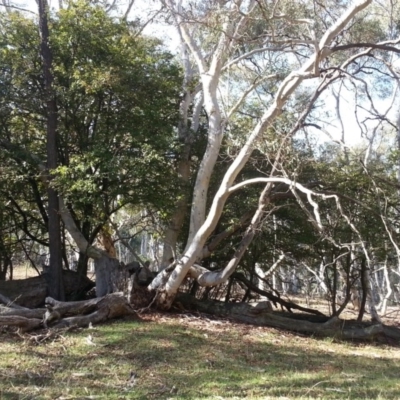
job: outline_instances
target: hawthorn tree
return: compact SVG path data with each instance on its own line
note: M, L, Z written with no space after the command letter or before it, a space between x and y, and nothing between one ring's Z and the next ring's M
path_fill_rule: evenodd
M64 3L64 8L50 17L49 41L51 45L53 64L52 71L53 77L52 92L56 95L57 111L57 152L58 166L51 168L52 181L45 180L46 168L45 130L46 126L46 94L44 90L44 76L38 51L40 43L36 21L13 11L1 15L2 73L1 86L5 94L2 99L0 137L1 156L14 179L8 181L8 190L3 194L26 224L20 224L32 237L46 245L47 241L35 234L36 226L33 221L47 225L48 213L44 205L49 187L59 193L61 209L56 215L64 217L63 228L69 228L80 250L79 273L86 276L88 256L100 257L117 265L113 256L91 247L95 240L106 233L110 216L126 205L133 207L144 206L166 212L174 180L170 179L174 161L173 128L176 124L179 93L180 70L169 53L163 49L159 40L140 36L140 29L134 23L112 19L101 6L85 1Z
M40 40L40 53L43 67L44 87L44 93L46 120L46 148L47 160L46 165L50 179L48 183L48 209L47 207L50 258L49 279L49 294L54 298L58 300L65 300L64 290L62 278L62 259L61 236L61 225L59 211L59 200L57 191L51 184L51 178L52 172L58 167L57 141L58 143L57 124L58 118L56 97L53 83L54 79L53 74L53 53L49 41L49 33L48 18L49 8L47 0L38 0Z

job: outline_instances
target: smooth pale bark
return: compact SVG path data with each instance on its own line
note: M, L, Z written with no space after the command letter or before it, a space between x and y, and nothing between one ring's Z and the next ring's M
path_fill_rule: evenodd
M186 87L187 92L180 106L180 122L178 128L178 136L180 141L184 143L181 151L179 155L179 160L177 169L178 177L182 187L175 205L175 209L165 230L164 235L164 244L162 260L160 269L166 268L170 263L172 258L176 259L176 249L178 238L188 211L189 192L188 190L191 174L191 154L194 136L198 130L199 126L200 113L203 105L203 97L200 95L195 103L190 128L189 125L189 118L188 114L191 103L192 104L197 93L197 90L192 93L188 87L192 78L192 71L190 67L190 63L184 57L185 75L185 80L184 87Z
M207 197L211 176L217 160L223 137L223 133L224 127L222 121L221 112L217 98L218 79L221 72L222 60L213 61L220 55L216 51L212 64L215 64L209 70L201 72L202 87L203 85L204 107L209 118L208 127L208 138L206 150L199 167L193 192L189 234L188 242L190 242L199 229L205 218L206 210ZM223 47L224 37L220 39L220 46Z
M199 229L205 218L208 189L212 173L216 163L221 145L223 136L223 129L220 109L216 100L217 94L217 83L205 76L203 85L204 89L204 106L207 112L209 119L207 147L199 168L193 193L191 214L189 236L188 241L191 241Z
M164 4L171 10L178 31L190 50L195 61L199 72L204 100L204 107L208 116L208 140L206 150L199 167L193 192L188 242L189 244L205 220L208 190L212 173L219 154L222 141L225 123L222 119L220 105L217 97L217 93L220 76L228 53L233 43L233 37L238 36L248 20L245 16L239 13L233 14L242 2L230 5L229 12L222 17L221 32L216 46L213 50L210 60L197 45L190 31L192 24L185 21L183 17L182 2L178 2L178 6L172 1L165 0ZM253 9L255 1L251 0L248 4L247 10Z
M269 203L269 198L272 186L269 182L260 196L258 207L235 253L233 257L221 271L209 271L201 275L197 280L201 286L214 286L227 281L231 275L235 272L236 268L254 237L264 213L265 208Z
M294 92L304 80L317 76L319 72L319 65L330 53L329 47L334 39L358 13L367 7L372 0L356 1L326 32L316 46L314 54L296 71L291 72L280 85L273 102L249 136L245 144L223 178L206 218L204 210L209 180L217 158L222 138L222 127L216 91L224 57L227 47L223 45L231 41L231 37L221 38L215 52L212 64L213 68L207 69L199 51L189 33L185 30L184 38L192 51L194 57L198 62L203 84L205 103L210 119L209 143L197 179L193 201L191 225L191 233L193 237L189 241L184 254L165 286L165 290L160 293L160 306L169 308L183 280L191 267L199 257L206 241L215 228L221 215L230 190L236 178L250 157L256 143L268 126L272 124L276 117L280 115L284 106ZM224 26L225 32L230 33L229 24ZM205 71L208 75L204 75ZM204 223L200 220L204 219Z
M244 214L239 220L231 225L226 229L220 233L214 236L211 241L207 243L207 244L203 249L201 253L200 260L209 257L212 253L218 246L221 242L231 236L240 229L247 225L251 220L254 214L254 211L249 211Z
M200 77L203 95L202 102L196 104L194 113L196 125L192 130L197 130L200 107L203 103L209 119L207 148L200 164L193 193L188 242L190 242L205 219L208 190L212 173L219 154L222 141L224 128L219 103L217 99L217 93L219 78L225 59L227 50L231 44L234 32L242 23L236 24L227 15L222 25L222 33L219 38L218 44L210 60L207 60L190 35L190 24L186 24L182 17L182 9L180 1L177 6L169 0L163 3L172 10L177 30L181 40L182 56L183 65L185 73L184 88L189 86L193 77L193 69L190 62L188 51L189 48L196 62ZM162 266L166 267L174 255L174 251L176 243L186 212L186 196L177 203L176 211L171 219L170 224L165 234L165 243L167 247L164 250ZM187 94L185 100L181 105L181 122L179 128L179 134L181 139L187 124L189 101ZM190 173L190 163L182 164L178 168L185 168L185 173ZM186 184L189 180L189 176L185 176L178 171Z
M96 296L101 297L114 292L121 291L125 291L127 287L126 278L127 271L121 267L117 259L110 257L106 252L91 246L77 227L71 215L62 198L60 198L60 214L63 220L65 227L75 242L81 252L94 259L96 279Z
M60 214L63 221L65 227L82 253L86 254L93 259L97 259L102 258L103 254L100 250L95 247L90 245L89 243L77 227L72 217L72 216L64 202L60 196L59 200L60 208Z
M385 315L387 310L387 304L392 295L393 291L391 287L391 283L388 270L387 261L388 260L386 260L383 267L385 283L386 287L386 293L382 301L382 304L380 310L382 315Z
M311 268L306 264L303 261L302 265L315 277L317 281L319 286L322 290L325 295L328 294L329 291L327 286L323 278L323 274L321 274L321 271L323 271L324 262L321 262L320 267L320 273L318 273Z
M240 1L235 4L231 4L229 11L224 17L224 20L221 25L221 34L212 55L208 69L206 59L198 48L187 30L183 30L183 36L192 52L194 58L197 62L200 74L204 99L204 107L208 116L208 138L207 147L198 171L193 192L190 225L188 240L188 246L192 242L206 219L206 210L210 180L218 157L222 142L225 127L226 119L222 119L222 115L220 105L218 98L219 81L224 67L226 66L228 54L236 42L234 39L240 37L248 21L246 13L250 14L256 3L254 0L250 0L247 4L246 10L241 13L237 13L237 7L245 6L244 2ZM239 102L234 106L235 110L239 105ZM240 100L244 101L244 97Z
M183 187L178 195L179 197L176 202L174 211L164 232L164 240L163 252L160 270L164 269L169 265L172 258L176 258L176 247L179 234L182 227L187 210L188 195L187 186L189 182L191 164L190 155L194 133L196 128L189 129L189 111L192 103L197 92L190 89L191 82L193 78L193 69L190 61L188 48L182 37L182 33L179 25L177 25L180 39L181 54L181 58L184 74L183 89L184 95L179 108L178 139L182 145L182 149L178 155L179 159L177 169L178 178Z

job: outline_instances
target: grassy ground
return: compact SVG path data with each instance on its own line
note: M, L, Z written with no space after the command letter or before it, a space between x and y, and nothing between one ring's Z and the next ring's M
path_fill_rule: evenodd
M30 335L19 336L4 332L0 334L0 399L195 399L400 399L400 349L383 346L359 345L352 343L336 343L330 340L321 340L293 335L273 329L255 327L182 314L151 314L143 316L141 321L129 320L117 321L91 329L69 332L37 344ZM137 375L136 379L130 379L131 374Z

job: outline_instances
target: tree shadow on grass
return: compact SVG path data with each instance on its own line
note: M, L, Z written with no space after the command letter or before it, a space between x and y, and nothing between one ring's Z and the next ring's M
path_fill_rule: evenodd
M347 344L338 344L276 332L270 334L263 328L259 337L253 333L259 328L247 327L249 335L235 328L220 329L215 331L190 327L177 323L146 323L134 321L123 321L103 326L94 331L85 331L70 335L62 342L26 347L19 355L21 368L12 367L13 359L8 362L0 362L0 399L25 399L84 398L119 399L198 399L229 398L264 399L268 398L381 399L400 399L400 386L398 382L399 358L381 357L378 348L372 348L375 355L357 355L357 348ZM20 390L20 397L11 397ZM92 340L87 340L90 333Z

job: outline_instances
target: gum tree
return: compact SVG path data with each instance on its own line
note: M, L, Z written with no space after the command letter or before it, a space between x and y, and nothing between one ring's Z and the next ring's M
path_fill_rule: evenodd
M183 280L188 276L193 277L201 286L214 286L226 281L236 268L254 236L270 196L276 184L281 184L293 191L295 198L300 192L307 198L307 202L299 204L319 233L324 231L319 211L318 198L338 202L337 196L312 191L283 172L278 155L274 162L269 176L242 181L236 180L256 148L266 139L265 134L268 129L277 129L277 124L291 106L297 103L297 119L280 135L282 146L303 126L316 101L329 85L342 77L342 71L351 70L353 64L376 48L396 52L396 41L384 42L385 34L366 12L373 2L367 0L342 3L332 2L307 2L275 1L268 2L248 1L208 1L199 6L190 2L166 0L161 3L167 9L182 42L184 65L190 64L191 69L185 69L186 73L196 71L196 78L191 79L199 84L207 120L207 146L199 166L193 190L190 215L190 227L185 249L175 265L166 269L150 288L158 288L158 305L164 309L170 306ZM207 247L229 197L238 190L252 184L265 185L259 197L258 207L242 239L227 265L218 271L210 271L197 265L208 252ZM235 138L240 145L213 197L209 199L209 184L225 137L230 137L230 126L236 113L245 111L246 100L254 98L259 96L263 109L252 128L242 132L241 138ZM316 90L310 90L314 83ZM358 230L352 225L356 235Z

